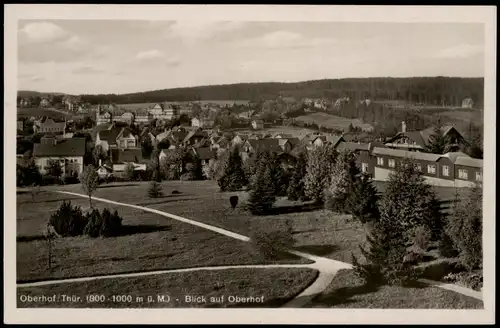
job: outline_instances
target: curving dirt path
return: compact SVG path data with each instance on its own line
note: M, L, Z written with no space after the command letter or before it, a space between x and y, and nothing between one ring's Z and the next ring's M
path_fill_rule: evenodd
M163 270L122 274L117 274L98 276L42 281L29 283L18 284L17 287L31 287L55 284L87 281L103 279L133 277L171 273L200 271L203 270L215 270L259 268L308 268L317 270L319 273L317 279L308 287L290 301L282 306L295 308L304 306L308 303L318 294L325 290L330 284L339 270L352 268L351 264L294 250L289 250L288 253L314 261L312 264L279 264L257 265L214 266L191 268ZM92 197L92 199L106 203L133 208L157 214L165 217L196 226L239 240L247 242L251 240L249 237L221 228L190 219L143 206L128 204L96 197ZM481 293L458 286L431 281L421 281L442 288L450 290L478 299L482 300ZM62 191L52 191L59 193L71 195L88 199L87 195L72 192Z

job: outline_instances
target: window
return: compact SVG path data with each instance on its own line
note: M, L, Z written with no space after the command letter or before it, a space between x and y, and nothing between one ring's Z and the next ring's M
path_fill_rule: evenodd
M482 173L480 172L476 172L476 181L482 181Z
M384 165L384 159L381 157L377 157L377 165L382 166Z
M442 169L443 176L449 176L449 166L445 165L444 166L443 164Z
M393 159L389 159L388 162L388 166L392 168L396 167L395 166L395 160Z
M468 171L465 169L459 169L458 174L460 179L464 179L467 180L468 178Z
M366 173L368 170L368 163L362 163L362 167L360 168L362 168L362 172Z
M417 163L416 165L416 169L421 172L422 170L422 168L420 163Z
M436 169L435 165L431 164L430 163L427 167L427 172L430 174L434 174L436 173Z

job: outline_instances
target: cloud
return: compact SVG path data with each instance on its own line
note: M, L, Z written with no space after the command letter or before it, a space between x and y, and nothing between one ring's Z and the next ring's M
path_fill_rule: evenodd
M240 29L247 25L245 21L218 21L182 20L180 21L176 21L166 28L165 37L170 38L180 38L188 42L197 40L210 39L214 38L219 34L228 32Z
M160 65L170 67L174 67L178 66L182 63L179 57L173 56L169 56L163 52L156 49L151 49L153 50L142 51L136 54L134 58L135 62L140 63L143 65L150 65L148 64Z
M103 70L98 68L96 68L90 65L85 65L76 68L72 70L72 73L77 74L92 74L99 73L103 72Z
M141 60L155 59L160 58L164 58L165 56L166 55L162 52L158 50L154 49L154 50L143 51L138 53L136 56L136 59Z
M62 40L67 38L71 35L59 26L51 22L34 22L26 25L19 31L21 38L25 40L25 41L37 43L52 42Z
M34 77L33 75L30 79L31 81L36 82L37 82L45 80L46 79L40 76L36 75Z
M268 48L302 48L309 47L330 46L338 44L334 38L306 38L301 34L283 30L268 33L264 35L236 42L237 46L257 48L259 47Z
M434 56L436 58L465 58L484 53L484 46L480 45L461 44L456 46L450 47L437 52Z

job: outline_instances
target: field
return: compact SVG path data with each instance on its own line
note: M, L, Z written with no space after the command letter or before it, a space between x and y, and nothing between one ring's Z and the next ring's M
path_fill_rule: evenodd
M57 110L52 108L17 108L17 113L18 117L45 116L56 118L56 119L73 118L74 114L66 112Z
M42 192L32 201L30 194L18 194L17 207L17 260L18 266L17 277L18 281L33 281L54 278L63 278L112 274L118 273L215 265L278 263L306 263L306 260L287 254L280 258L271 261L263 258L246 243L237 241L210 231L168 219L158 215L120 206L111 206L98 202L94 205L101 209L105 207L118 210L126 227L126 234L113 238L98 238L94 239L83 237L62 238L56 239L52 246L53 261L52 268L48 268L48 245L43 236L50 212L56 210L63 200L71 200L72 204L81 205L83 209L88 208L87 199L47 192ZM186 204L186 199L171 199L167 197L161 200L164 203L173 203ZM112 195L121 195L121 191L110 189L100 193L108 197ZM119 188L126 191L132 187Z
M201 271L142 277L111 279L106 279L39 287L30 287L18 289L18 296L64 295L69 289L72 295L79 296L83 302L73 303L63 302L62 297L57 303L50 302L36 303L38 307L105 307L121 308L160 307L166 308L175 307L275 307L282 305L300 292L316 278L317 271L309 269L278 269L233 269L221 271ZM88 304L85 300L86 295L105 295L107 301ZM132 295L132 302L113 301L112 295ZM251 303L244 303L230 296L236 296L240 298L252 297L260 299ZM191 302L186 296L192 296L197 295L205 297L206 302ZM19 296L18 301L18 307L27 307L33 305L21 302ZM169 296L171 301L159 301L158 296ZM147 302L148 296L152 296L154 302ZM145 302L137 302L137 297L142 297Z
M364 123L358 119L351 119L328 114L320 112L313 113L296 117L295 120L304 122L309 123L315 123L319 126L322 126L327 128L343 130L347 130L351 123L354 127L359 127L364 130L368 131L374 128L369 124Z
M120 273L221 265L279 263L311 263L304 259L285 254L274 260L265 259L248 243L232 239L214 232L143 211L119 205L110 205L94 200L98 207L116 208L123 217L129 233L118 237L93 239L82 237L56 239L53 246L54 262L51 272L47 264L47 242L41 237L50 212L56 209L63 199L71 199L72 203L88 208L88 199L54 193L49 190L63 190L82 193L80 185L48 186L32 201L30 193L18 193L18 240L17 245L18 281L32 281L48 279L116 274ZM166 181L161 183L165 196L156 200L146 197L148 182L113 183L102 185L93 196L130 204L139 205L188 218L252 237L255 232L281 230L291 227L296 249L314 255L351 263L351 254L360 257L359 245L365 244L365 228L349 215L338 215L308 203L294 202L283 199L277 201L271 214L264 216L252 216L242 208L248 196L246 192L221 193L216 183L212 181ZM53 285L49 287L23 287L19 292L40 295L49 290L53 293L66 293L70 290L77 295L105 290L109 296L115 291L136 296L155 295L166 289L174 296L189 292L215 296L234 294L248 296L263 295L275 305L281 304L301 291L314 280L315 272L303 269L243 269L173 273L166 276L156 275L128 278L111 278ZM371 288L362 285L352 271L339 272L329 287L314 299L308 307L399 308L478 308L483 303L449 291L427 286L407 288L390 286ZM190 306L234 306L234 304L192 304L170 303L143 306L185 307ZM239 196L239 205L233 210L229 203L229 196ZM451 193L448 189L436 188L439 197L448 198ZM109 307L126 305L108 303L95 306ZM383 190L383 184L376 187ZM175 190L180 194L171 194Z
M180 104L178 105L193 103L199 103L200 105L213 104L222 106L226 106L226 105L230 106L234 104L241 105L245 105L250 102L247 100L202 100L200 101L188 101L182 102L174 101L172 102L168 101L168 103L173 104ZM132 103L130 104L118 104L117 107L127 110L142 109L149 108L157 103Z
M450 291L424 285L416 284L410 287L392 286L387 286L377 287L364 285L362 281L350 270L341 270L334 280L326 290L314 298L310 305L312 308L363 308L376 309L391 308L402 309L406 308L419 309L483 309L483 303L479 300Z
M299 138L299 139L303 138L306 134L318 132L315 130L290 126L273 126L271 127L267 127L261 130L255 130L250 128L240 129L232 129L227 131L230 131L240 133L245 133L249 134L252 133L256 133L267 134L265 133L273 134L280 133L289 134L293 137Z

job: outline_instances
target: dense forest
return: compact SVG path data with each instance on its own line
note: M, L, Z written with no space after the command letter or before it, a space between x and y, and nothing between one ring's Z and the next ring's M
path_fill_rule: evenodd
M483 106L483 96L484 82L483 78L427 77L397 78L363 78L329 79L289 83L246 83L167 89L127 94L113 94L81 95L83 101L91 104L104 103L117 103L115 104L173 101L212 100L244 100L257 101L275 99L279 95L286 97L293 97L299 100L303 98L324 98L332 100L346 96L352 99L365 99L389 101L400 101L415 104L421 103L429 105L446 106L460 106L464 98L470 97L479 109Z

